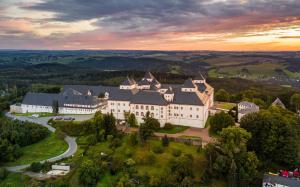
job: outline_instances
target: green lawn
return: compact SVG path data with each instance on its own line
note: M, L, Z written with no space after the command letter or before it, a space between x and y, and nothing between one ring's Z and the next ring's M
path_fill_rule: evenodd
M19 116L31 117L32 115L37 114L40 116L38 117L47 117L56 116L54 114L50 113L14 113L14 115Z
M232 109L235 105L236 107L236 103L222 102L216 102L216 107L219 108L225 109L228 110Z
M186 139L197 140L201 140L201 138L196 136L191 136L183 135L178 138L181 138Z
M51 133L50 136L39 142L28 146L22 147L21 150L23 155L15 161L13 162L7 163L8 166L13 166L17 165L30 164L33 162L45 160L59 155L65 152L68 148L68 146L66 142L62 140L57 139L54 133Z
M161 128L156 130L156 132L170 134L175 134L181 132L182 132L188 129L189 127L186 126L172 125L172 128L170 129Z
M0 182L0 186L11 187L25 187L22 177L22 174L18 173L9 173L5 180Z

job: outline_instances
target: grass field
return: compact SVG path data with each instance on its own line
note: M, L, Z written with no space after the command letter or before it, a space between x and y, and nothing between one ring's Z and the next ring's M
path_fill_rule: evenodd
M171 129L167 129L161 128L156 130L156 132L170 134L175 134L181 132L182 132L188 129L189 127L186 126L172 125L172 128Z
M39 142L31 145L20 148L23 155L15 161L13 162L8 163L5 165L11 166L27 164L31 164L33 162L40 161L54 157L63 153L68 149L68 146L66 142L62 140L57 139L54 133L51 133L50 136Z
M222 102L216 102L215 104L217 108L219 108L229 110L233 108L235 105L236 107L236 103Z
M19 116L31 117L32 115L37 114L40 116L38 117L50 117L55 115L51 113L14 113L14 115Z
M22 177L22 174L18 173L9 173L5 180L0 182L0 186L3 187L25 187Z

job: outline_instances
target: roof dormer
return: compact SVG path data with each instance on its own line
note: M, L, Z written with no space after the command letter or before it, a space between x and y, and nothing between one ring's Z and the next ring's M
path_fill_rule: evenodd
M125 80L124 80L120 86L120 89L129 90L136 88L136 84L135 80L130 78L127 76Z
M194 84L192 79L187 79L184 83L181 89L182 92L195 92L196 90L196 85Z
M198 84L202 83L206 83L206 80L202 74L201 74L197 76L193 79L193 82Z
M169 87L167 91L165 92L164 97L168 102L172 102L174 98L174 92L172 88L173 87Z

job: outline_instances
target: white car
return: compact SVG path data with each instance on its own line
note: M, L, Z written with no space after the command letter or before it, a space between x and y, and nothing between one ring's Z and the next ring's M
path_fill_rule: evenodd
M33 114L32 117L34 118L38 118L39 116L39 114Z

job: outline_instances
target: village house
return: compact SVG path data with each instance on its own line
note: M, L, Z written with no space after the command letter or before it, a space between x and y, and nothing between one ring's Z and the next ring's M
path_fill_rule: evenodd
M241 101L243 102L238 103L237 108L238 106L238 121L240 121L242 117L246 115L247 114L258 112L259 112L259 106L258 106L255 104L251 102L245 101Z

